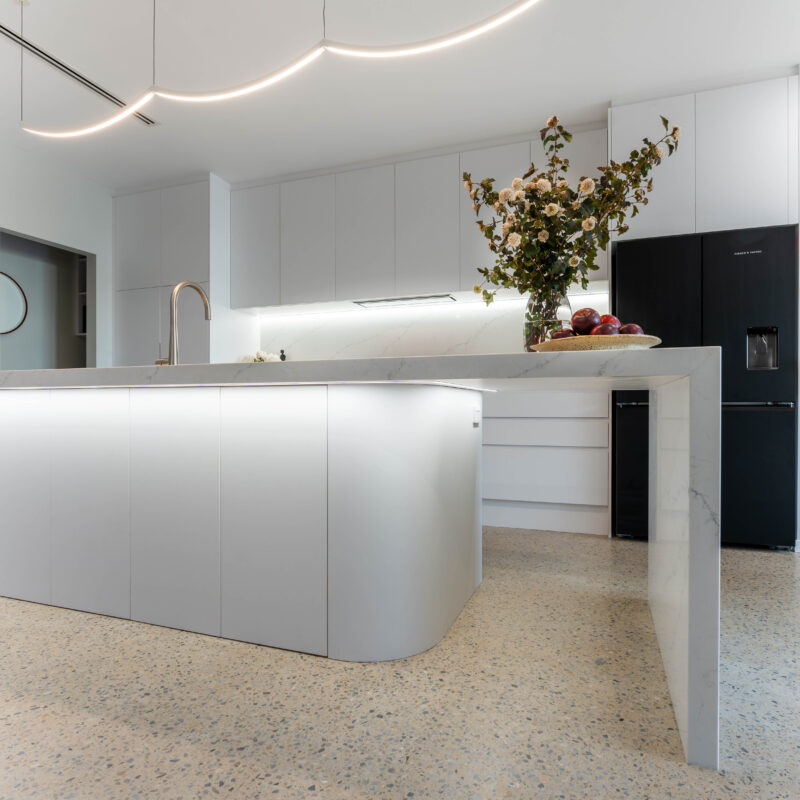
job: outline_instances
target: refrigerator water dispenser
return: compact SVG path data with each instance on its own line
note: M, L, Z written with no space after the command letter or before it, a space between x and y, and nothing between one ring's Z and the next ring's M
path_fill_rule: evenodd
M747 370L771 370L778 369L778 328L774 326L766 327L748 327L747 332Z

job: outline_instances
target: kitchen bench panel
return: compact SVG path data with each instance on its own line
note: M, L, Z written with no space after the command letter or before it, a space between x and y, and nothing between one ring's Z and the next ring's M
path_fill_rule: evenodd
M607 449L600 448L527 447L483 446L483 499L591 505L608 505L609 462Z
M484 418L483 445L534 446L570 447L597 447L606 448L609 444L609 425L606 419L546 418Z
M226 387L221 390L221 477L222 616L221 631L225 637L321 655L327 655L327 388L323 386L289 386L285 387Z
M129 389L116 388L103 391L87 390L52 390L52 405L58 424L53 427L51 445L52 495L52 602L60 606L119 617L130 617L129 410Z
M484 399L484 418L493 417L544 417L607 418L609 414L609 393L605 391L504 391L506 392L487 393Z
M487 526L534 530L543 530L601 535L609 535L609 510L607 506L598 506L499 500L483 500L483 523Z
M207 634L220 635L219 442L220 388L192 388L131 389L131 435L130 468L132 582L131 615L133 619Z
M47 603L51 602L50 479L51 393L47 391L27 392L0 392L0 507L3 511L2 532L0 539L0 585L3 595L25 600Z

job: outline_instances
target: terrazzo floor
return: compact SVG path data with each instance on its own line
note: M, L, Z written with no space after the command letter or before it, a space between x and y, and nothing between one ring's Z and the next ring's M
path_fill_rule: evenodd
M486 529L483 583L439 646L416 657L383 664L351 664L12 600L0 600L0 798L77 798L315 798L358 800L377 798L538 798L634 798L638 800L729 798L800 799L800 559L794 553L723 550L721 773L685 766L645 596L646 544L579 535Z

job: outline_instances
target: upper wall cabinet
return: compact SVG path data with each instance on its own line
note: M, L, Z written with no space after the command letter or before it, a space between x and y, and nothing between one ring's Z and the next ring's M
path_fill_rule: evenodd
M281 185L281 304L291 304L329 301L335 299L335 248L334 175L318 177L288 182Z
M496 191L509 186L514 177L523 175L528 169L531 159L529 141L467 151L460 154L460 176L465 172L470 173L473 181L478 182L486 178L494 178ZM472 206L473 202L460 182L459 185L460 239L460 290L469 290L483 279L476 269L494 266L495 257L489 248L487 240L477 226L477 218ZM483 209L480 218L489 223L492 216Z
M642 206L636 218L630 220L630 229L625 235L626 239L687 233L695 231L695 94L613 107L609 111L609 149L611 159L618 162L628 159L631 151L640 148L644 136L656 142L665 132L659 117L663 115L673 125L681 126L682 132L679 148L673 156L666 159L652 172L654 187L647 206Z
M161 267L161 192L157 190L121 196L114 199L114 229L115 270L117 281L117 289L122 290L159 286Z
M271 185L233 191L230 196L231 230L231 307L236 308L271 306L280 304L280 185Z
M393 164L341 173L335 176L335 295L337 300L386 297L395 294L395 185Z
M209 181L196 183L164 189L161 194L161 217L162 221L161 244L161 285L173 285L185 280L204 282L209 281L209 249L210 235L209 212Z
M463 191L459 170L459 155L454 154L399 163L395 166L396 185L396 235L397 293L401 295L423 294L454 291L460 285L459 244L459 191Z
M696 198L697 232L784 224L796 221L797 173L797 77L766 81L696 94L696 147L697 169Z
M172 285L184 280L206 283L209 279L209 185L207 181L117 197L114 201L115 229L115 268L118 290L123 290Z

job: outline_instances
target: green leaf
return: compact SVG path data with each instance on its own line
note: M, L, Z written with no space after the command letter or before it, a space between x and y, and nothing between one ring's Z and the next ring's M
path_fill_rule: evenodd
M663 115L659 115L665 130L669 130L669 123L667 119Z

